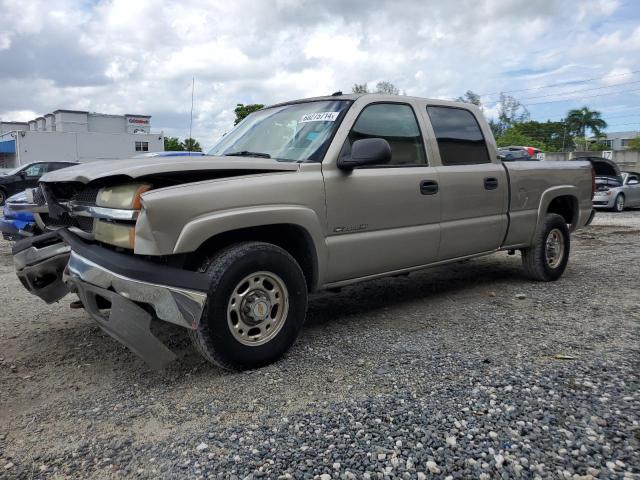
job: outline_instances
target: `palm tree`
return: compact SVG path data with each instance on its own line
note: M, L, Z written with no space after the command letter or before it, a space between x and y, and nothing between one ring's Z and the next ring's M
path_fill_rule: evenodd
M607 127L607 123L601 118L601 113L597 111L591 111L586 106L579 109L570 110L567 115L566 122L569 131L581 137L586 137L586 131L589 129L594 136L598 136L601 134L601 130Z

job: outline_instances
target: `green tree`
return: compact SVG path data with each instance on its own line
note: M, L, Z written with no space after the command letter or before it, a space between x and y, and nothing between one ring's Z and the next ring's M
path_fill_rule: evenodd
M489 119L489 125L495 138L500 136L508 129L517 124L528 121L530 116L528 111L525 106L520 103L515 97L501 93L499 101L497 103L498 119ZM469 100L479 100L478 95L468 90L464 97L460 97L457 99L469 103L474 103Z
M246 117L250 114L263 108L264 108L264 104L248 104L246 105L242 104L238 104L234 110L236 116L235 120L234 125L236 125L242 121Z
M456 101L473 104L479 107L483 106L482 105L481 100L481 96L478 94L470 90L468 90L464 95L457 98Z
M376 84L376 89L373 93L385 94L396 95L400 95L400 89L392 83L388 81L381 81ZM367 82L361 84L355 83L352 88L352 93L371 93L368 88Z
M601 112L589 110L586 106L579 109L570 110L567 115L566 121L568 130L577 136L583 137L587 137L587 131L590 131L592 135L597 136L601 135L601 131L607 127L607 123L601 118Z
M184 148L178 137L164 137L164 150L167 151L182 151L185 149Z
M192 138L186 138L182 143L182 150L187 151L200 152L203 150L202 149L198 141Z
M527 109L515 97L501 93L499 102L498 103L498 121L507 128L512 126L517 123L521 123L529 120L530 115Z
M352 93L359 94L364 94L369 93L367 83L359 84L354 84L352 88Z
M544 143L547 147L547 151L562 151L573 145L573 140L571 135L567 130L565 123L562 121L553 122L553 121L542 122L532 121L525 121L527 122L518 123L513 126L517 131L534 140Z
M629 141L629 149L631 150L640 151L640 136L639 136L635 138Z
M381 81L376 84L376 93L394 95L400 95L400 90L394 84L388 81Z
M496 138L496 142L499 147L504 147L513 145L534 147L544 151L548 150L547 145L540 141L530 137L518 130L517 125L506 129Z

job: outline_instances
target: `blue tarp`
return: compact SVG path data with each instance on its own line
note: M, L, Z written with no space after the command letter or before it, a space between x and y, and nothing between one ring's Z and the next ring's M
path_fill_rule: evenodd
M16 151L15 144L15 140L7 140L5 141L0 141L0 153L15 153Z

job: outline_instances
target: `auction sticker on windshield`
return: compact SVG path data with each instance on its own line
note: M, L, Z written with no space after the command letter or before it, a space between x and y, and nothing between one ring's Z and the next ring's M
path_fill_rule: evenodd
M337 118L340 112L318 112L316 113L311 113L303 115L300 121L300 123L312 122L317 121L329 121L334 122Z

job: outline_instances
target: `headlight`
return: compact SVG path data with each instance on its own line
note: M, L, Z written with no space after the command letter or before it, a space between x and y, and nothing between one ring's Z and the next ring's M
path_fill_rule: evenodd
M133 249L135 245L135 225L118 223L101 220L96 220L94 228L94 238L99 241L116 246L129 249Z
M133 249L135 242L135 226L134 222L136 211L141 209L141 203L140 196L151 188L151 185L142 183L129 184L100 188L96 201L96 206L103 209L97 217L94 226L94 238L99 241L122 248ZM130 219L125 220L128 213L132 215ZM109 218L111 221L103 219Z
M140 201L141 194L149 190L152 187L148 184L133 183L129 184L102 188L98 193L96 205L102 207L121 209L137 210L141 208Z

